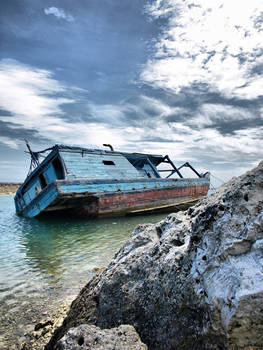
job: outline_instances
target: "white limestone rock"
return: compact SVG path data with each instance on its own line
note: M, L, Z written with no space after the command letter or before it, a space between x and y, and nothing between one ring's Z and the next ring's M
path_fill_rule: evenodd
M258 167L240 177L234 178L228 183L187 211L169 215L165 220L155 225L142 225L135 230L128 241L116 255L106 270L87 285L73 304L70 312L63 325L55 334L49 348L71 327L84 322L93 323L102 328L109 328L125 324L133 325L150 350L166 350L175 349L186 350L263 349L263 161Z

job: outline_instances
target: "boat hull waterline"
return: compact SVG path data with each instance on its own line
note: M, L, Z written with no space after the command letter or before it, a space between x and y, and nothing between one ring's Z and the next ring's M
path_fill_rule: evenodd
M86 217L125 215L135 211L139 212L149 209L162 209L175 207L180 204L198 200L206 195L209 188L207 181L200 181L199 185L195 178L192 185L190 179L186 183L179 180L172 186L165 188L161 188L138 190L132 190L124 191L118 190L114 192L98 192L96 193L88 191L78 191L78 185L66 186L68 185L61 186L58 181L51 184L44 190L42 194L28 205L20 215L27 217L34 217L40 214L55 212L61 215L63 211L74 216ZM71 187L77 187L70 191Z

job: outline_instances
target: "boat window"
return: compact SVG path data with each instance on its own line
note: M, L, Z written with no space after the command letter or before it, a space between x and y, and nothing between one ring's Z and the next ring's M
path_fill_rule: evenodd
M46 180L43 174L40 174L39 177L40 182L42 190L43 189L47 186L47 184Z
M56 175L57 179L62 179L64 178L63 169L61 162L59 158L55 158L52 163L53 163L53 165Z
M115 163L113 161L103 160L104 165L115 165Z

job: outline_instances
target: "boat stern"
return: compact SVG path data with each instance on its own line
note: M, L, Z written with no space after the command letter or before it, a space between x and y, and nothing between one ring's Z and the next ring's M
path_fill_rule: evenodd
M35 197L30 200L30 193L27 193L27 196L22 196L19 190L17 192L14 199L16 208L16 213L21 216L31 218L37 216L43 212L55 201L59 194L57 185L57 181L53 181L53 182L47 185L41 192L37 193Z

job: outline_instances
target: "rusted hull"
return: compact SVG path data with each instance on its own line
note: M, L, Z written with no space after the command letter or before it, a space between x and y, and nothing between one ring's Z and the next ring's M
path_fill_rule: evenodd
M184 188L162 189L147 191L134 191L119 193L98 194L95 196L90 196L87 194L86 198L87 202L85 204L85 196L83 196L82 201L79 202L80 205L75 205L70 208L70 202L68 202L68 209L65 205L64 211L67 209L68 213L74 216L87 217L97 217L110 216L125 215L133 213L137 213L147 211L152 211L161 210L159 211L171 210L178 205L185 203L191 203L198 200L207 194L209 187L208 185L203 185L201 186L195 185Z

